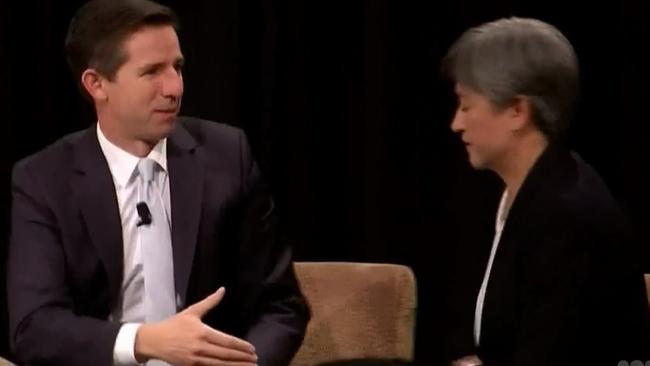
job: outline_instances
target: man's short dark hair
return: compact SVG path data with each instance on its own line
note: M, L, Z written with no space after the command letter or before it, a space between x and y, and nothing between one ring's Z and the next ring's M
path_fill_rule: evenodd
M90 0L79 9L70 23L65 43L65 50L68 63L78 84L85 93L80 80L82 72L89 68L95 69L109 80L113 80L118 69L126 62L128 57L123 48L124 41L134 32L146 26L170 25L177 29L178 25L177 15L169 8L149 0Z
M534 124L549 138L557 137L568 128L579 88L579 71L577 59L573 47L560 31L551 25L536 19L514 17L496 20L468 30L453 44L443 62L443 71L453 81L466 86L484 95L495 105L499 107L509 106L519 94L525 96L530 100Z

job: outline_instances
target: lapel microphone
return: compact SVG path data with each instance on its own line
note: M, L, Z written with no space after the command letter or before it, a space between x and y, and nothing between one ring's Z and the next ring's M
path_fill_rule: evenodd
M152 223L152 218L151 213L146 203L144 202L140 202L136 204L136 207L137 213L140 219L136 226L138 227L142 225L148 225Z

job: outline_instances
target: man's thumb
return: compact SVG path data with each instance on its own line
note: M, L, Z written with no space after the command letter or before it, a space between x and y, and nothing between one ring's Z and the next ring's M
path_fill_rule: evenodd
M213 293L202 300L188 307L185 311L186 312L201 318L209 311L219 304L223 298L225 294L225 288L221 286L218 290Z

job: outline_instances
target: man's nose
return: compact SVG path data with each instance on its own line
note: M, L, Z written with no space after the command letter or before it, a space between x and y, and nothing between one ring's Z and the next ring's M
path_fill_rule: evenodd
M183 93L183 82L182 75L179 71L174 68L170 68L165 74L163 78L162 93L164 97L175 99L180 99Z

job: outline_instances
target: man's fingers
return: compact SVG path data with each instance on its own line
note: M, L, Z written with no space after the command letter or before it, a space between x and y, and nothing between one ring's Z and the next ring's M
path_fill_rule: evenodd
M225 294L225 287L220 287L217 291L198 302L188 307L184 312L189 313L198 317L201 318L209 311L220 303L223 298Z
M227 361L220 360L206 357L197 357L194 364L200 365L211 366L257 366L257 364L253 362L253 363L249 362Z
M207 335L207 341L214 345L219 346L230 349L236 350L250 354L255 354L255 347L248 342L239 338L235 337L214 329L208 327L210 330Z
M255 363L257 362L257 355L253 353L249 353L234 349L216 345L208 344L204 350L199 355L220 360L225 361L250 362Z

